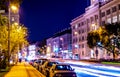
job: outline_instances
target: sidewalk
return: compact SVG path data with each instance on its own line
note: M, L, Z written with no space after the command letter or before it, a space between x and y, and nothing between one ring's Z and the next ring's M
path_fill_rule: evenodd
M11 68L11 70L3 77L46 77L43 75L33 67L27 63L25 62L21 62L23 63L19 63Z

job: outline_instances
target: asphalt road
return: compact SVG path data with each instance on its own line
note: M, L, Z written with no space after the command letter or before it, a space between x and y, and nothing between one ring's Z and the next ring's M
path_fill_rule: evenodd
M89 63L79 62L65 61L65 63L67 63L71 64L72 68L74 68L76 73L77 73L77 77L120 77L120 67L110 66L99 64L93 64Z

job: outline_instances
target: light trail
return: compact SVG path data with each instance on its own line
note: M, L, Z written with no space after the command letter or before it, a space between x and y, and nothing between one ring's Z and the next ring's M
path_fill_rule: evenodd
M93 75L100 76L98 75L101 74L110 75L120 77L120 73L114 73L103 71L96 70L87 68L81 67L83 68L79 67L71 66L74 68L76 68L74 69L78 72L80 72L80 71L88 74ZM102 77L104 76L102 75L100 75ZM96 73L98 74L93 74ZM92 71L93 71L93 72L92 73ZM88 73L88 72L89 72L90 73Z

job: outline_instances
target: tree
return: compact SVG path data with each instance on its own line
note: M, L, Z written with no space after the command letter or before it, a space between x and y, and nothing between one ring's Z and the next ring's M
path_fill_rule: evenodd
M105 26L105 30L108 32L109 40L108 46L105 47L108 47L110 49L113 54L113 59L115 59L116 55L120 53L119 52L120 48L119 49L120 43L120 23L114 23L110 24L106 24ZM117 53L116 51L115 48L116 49L118 49Z
M114 23L110 24L105 24L104 27L99 27L96 31L92 31L88 33L87 39L87 43L90 48L93 48L97 46L105 48L107 51L113 54L113 59L115 59L115 55L119 53L117 52L116 52L115 48L120 49L120 23ZM100 46L98 43L99 41L101 44Z
M16 51L16 46L18 49L18 45L21 50L22 48L23 43L24 45L28 45L27 36L29 35L27 34L28 32L27 28L23 25L17 25L14 24L10 25L10 53L13 54L11 53ZM4 16L1 16L0 19L0 25L1 23L0 28L0 43L2 47L2 51L3 49L6 53L8 50L8 25L6 24L7 22L7 19L6 17L4 20ZM6 22L4 22L2 21L6 21Z
M96 31L92 31L88 33L87 39L87 43L90 48L92 48L96 46L98 44L96 43L100 41L100 37L98 32Z
M7 17L3 17L0 13L0 26L7 25L8 22Z

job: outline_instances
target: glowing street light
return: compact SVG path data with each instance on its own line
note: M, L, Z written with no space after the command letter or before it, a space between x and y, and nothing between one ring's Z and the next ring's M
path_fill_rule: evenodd
M9 22L11 22L10 18L11 14L11 11L17 11L18 9L16 6L12 5L11 6L9 1L8 12L8 20L9 18L8 27L8 64L9 66L10 56L10 27L11 23Z
M11 5L10 9L11 7L11 10L16 11L19 9L14 5Z

